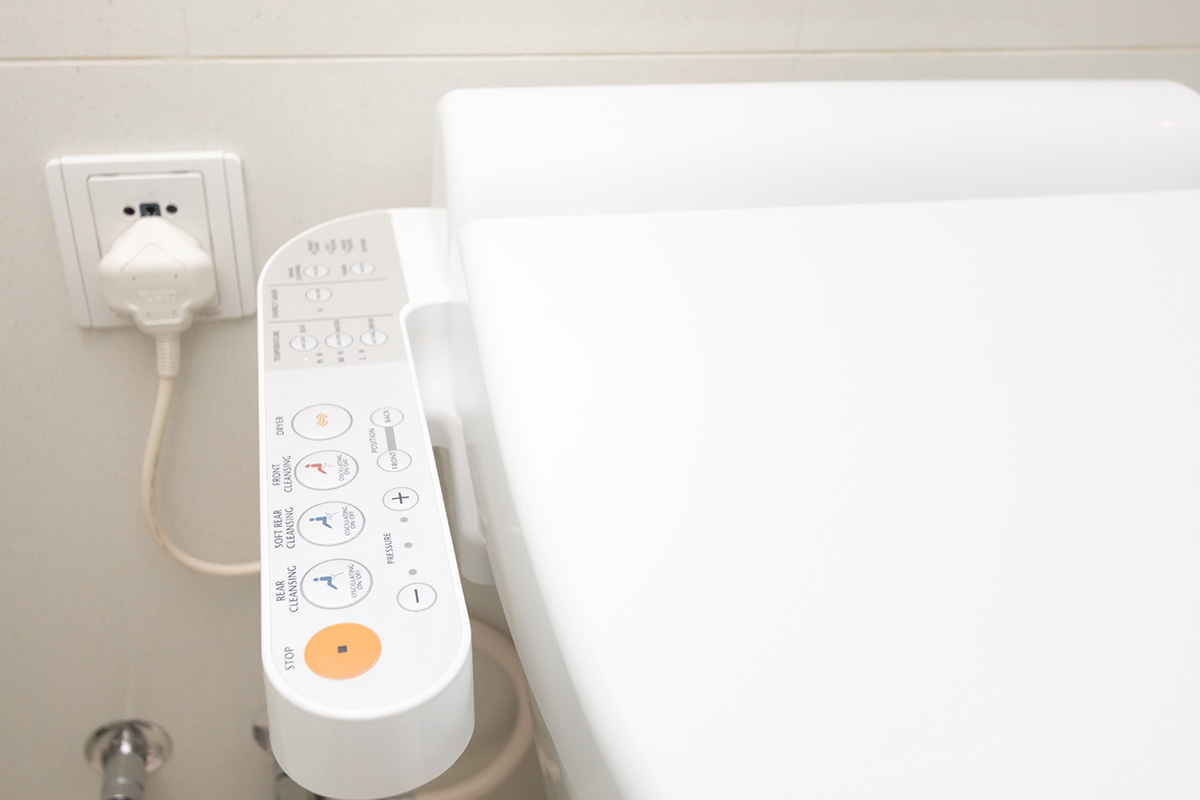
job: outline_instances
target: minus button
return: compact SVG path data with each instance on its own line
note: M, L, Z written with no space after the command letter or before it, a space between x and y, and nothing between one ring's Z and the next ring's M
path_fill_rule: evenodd
M400 606L409 612L420 612L430 607L435 603L437 596L432 586L424 583L413 583L401 589L397 596L397 600Z

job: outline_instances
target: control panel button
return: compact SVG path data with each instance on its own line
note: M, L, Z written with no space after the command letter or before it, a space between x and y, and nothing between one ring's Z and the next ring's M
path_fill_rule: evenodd
M369 346L376 346L384 344L388 338L387 334L381 330L375 329L363 334L361 338L362 343Z
M386 507L392 510L400 511L407 510L413 507L417 504L419 498L415 491L406 487L400 487L390 490L383 495L383 502Z
M321 629L307 642L304 655L306 664L313 673L328 679L341 680L352 678L365 673L378 661L382 648L378 635L368 627L355 623L341 623Z
M412 458L408 453L398 450L388 450L379 456L377 463L380 468L387 471L396 472L406 469L412 462Z
M336 405L318 404L303 409L293 417L292 428L298 435L311 440L325 440L334 438L346 432L351 426L352 418L348 411Z
M313 544L325 546L341 544L351 540L361 533L365 525L365 518L360 509L353 505L335 501L318 504L305 511L298 521L298 529L301 536Z
M298 351L307 351L316 348L319 344L319 340L315 337L307 335L300 335L291 339L289 343L291 348Z
M320 563L307 572L302 581L302 591L306 600L319 607L329 609L338 609L345 608L358 602L369 593L372 583L371 575L361 563L347 559L334 559Z
M325 338L326 343L330 348L341 349L349 346L354 343L354 338L351 334L344 332L337 332Z
M322 302L331 298L332 294L331 290L325 287L313 287L305 292L305 297L309 300L315 302Z
M338 488L347 484L356 476L358 469L356 461L346 453L334 450L324 450L307 455L294 466L293 473L295 480L307 488L318 490L328 490Z
M375 270L375 265L368 262L359 262L351 265L349 268L350 273L357 276L364 276L372 274Z
M326 276L330 273L328 267L321 265L311 265L303 268L303 275L308 278L321 278Z
M386 407L379 409L372 413L370 419L373 424L382 427L391 427L400 423L403 419L404 415L399 409L392 407Z
M399 605L407 611L416 612L422 611L433 605L438 597L435 590L426 583L414 583L406 586L398 593L397 598Z

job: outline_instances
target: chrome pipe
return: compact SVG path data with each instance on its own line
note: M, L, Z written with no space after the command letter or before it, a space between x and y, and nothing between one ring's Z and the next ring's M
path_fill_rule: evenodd
M147 745L146 739L136 727L128 725L116 730L101 756L103 767L103 781L101 789L101 800L144 800L146 775Z
M171 754L171 741L165 730L155 724L140 720L123 720L103 726L92 734L85 745L85 757L91 766L103 776L100 796L101 800L144 800L146 777L164 764Z

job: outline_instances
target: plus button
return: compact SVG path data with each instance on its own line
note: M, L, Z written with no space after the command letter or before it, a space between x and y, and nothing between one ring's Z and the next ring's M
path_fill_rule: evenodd
M391 510L400 511L404 511L409 509L416 505L419 499L417 493L410 488L406 487L398 487L390 490L384 495L383 500L384 505Z

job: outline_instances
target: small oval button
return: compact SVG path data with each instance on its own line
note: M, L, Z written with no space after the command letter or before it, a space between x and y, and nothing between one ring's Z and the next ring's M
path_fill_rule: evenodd
M373 424L382 427L391 427L400 423L403 419L403 414L399 409L392 407L385 407L376 410L371 415L370 419Z
M394 472L402 471L412 464L412 458L408 453L398 450L388 450L380 455L377 461L378 466L384 470Z

